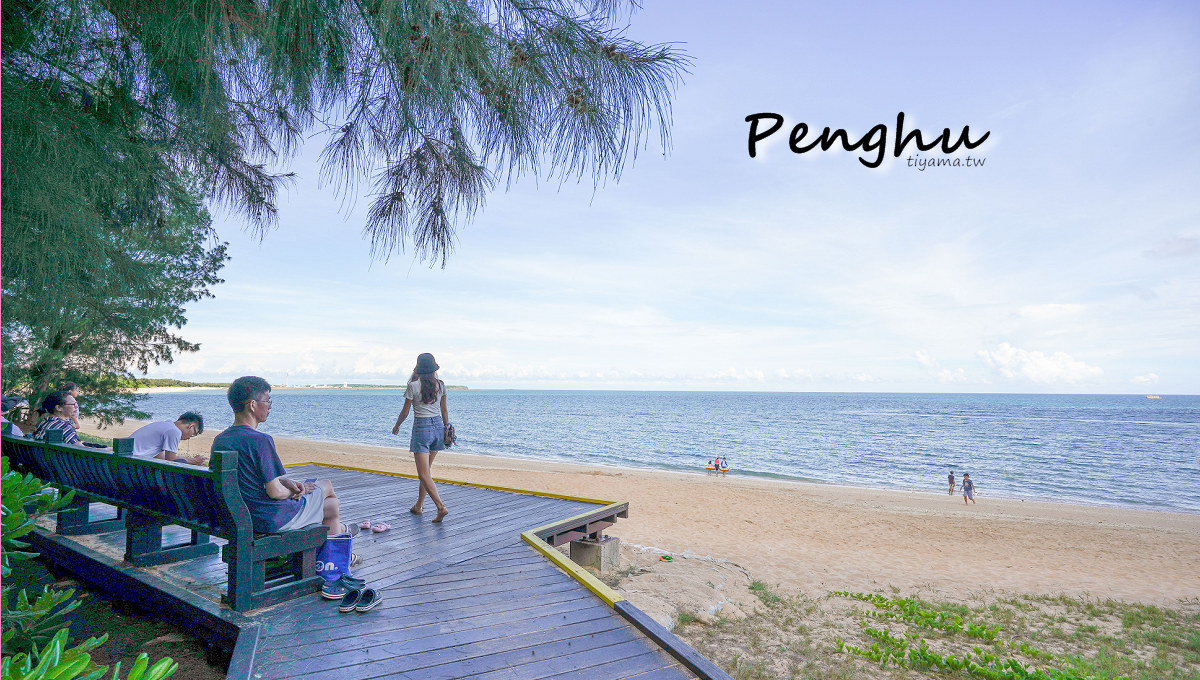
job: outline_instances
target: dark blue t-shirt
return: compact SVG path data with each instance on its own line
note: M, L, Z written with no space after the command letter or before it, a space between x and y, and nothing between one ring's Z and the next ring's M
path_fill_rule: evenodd
M254 530L261 533L273 533L298 514L302 506L302 501L291 499L277 500L269 498L265 489L266 483L285 474L284 467L276 451L272 437L247 426L232 426L216 436L211 447L212 451L237 451L239 455L238 478L241 495L252 518Z

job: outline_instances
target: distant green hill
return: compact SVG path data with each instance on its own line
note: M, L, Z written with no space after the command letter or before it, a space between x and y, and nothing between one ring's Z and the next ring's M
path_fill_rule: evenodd
M197 387L224 388L228 387L229 383L207 382L191 382L172 379L159 379L141 378L129 382L125 386L133 388L170 387ZM358 384L346 384L346 388L359 389L404 389L407 385ZM446 390L469 390L467 386L451 385L446 385ZM295 386L299 388L308 386ZM332 383L330 387L336 387Z
M206 382L200 383L176 380L174 379L159 379L141 378L133 380L129 386L135 388L162 387L213 387L224 388L229 386L229 383Z

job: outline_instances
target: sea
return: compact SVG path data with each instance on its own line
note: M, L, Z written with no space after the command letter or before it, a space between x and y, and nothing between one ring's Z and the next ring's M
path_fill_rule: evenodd
M971 394L804 393L749 392L455 390L448 393L448 409L459 439L455 450L471 454L705 474L705 464L717 455L727 457L731 475L873 488L945 493L948 472L971 474L980 498L999 497L1200 513L1200 396ZM402 389L308 389L284 388L272 392L273 410L260 430L279 436L318 441L379 445L407 451L411 418L396 437L390 432L404 401ZM173 420L188 409L203 413L208 431L229 427L233 418L222 389L150 393L138 405L158 420Z

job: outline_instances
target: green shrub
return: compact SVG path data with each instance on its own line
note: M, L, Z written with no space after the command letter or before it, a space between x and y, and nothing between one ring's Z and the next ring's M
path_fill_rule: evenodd
M0 680L98 680L106 675L108 667L94 664L88 652L102 644L108 637L90 638L72 647L67 647L68 633L65 615L81 605L73 589L61 590L45 587L32 601L26 589L12 584L13 562L32 560L37 554L27 550L31 545L21 539L33 531L39 518L67 506L73 498L73 491L62 496L32 475L23 475L11 469L7 456L0 459L1 482L2 528L0 532L0 566L6 583L0 594L3 656ZM160 680L173 674L179 666L168 656L151 665L146 653L136 658L126 680ZM120 666L118 662L110 677L119 680Z

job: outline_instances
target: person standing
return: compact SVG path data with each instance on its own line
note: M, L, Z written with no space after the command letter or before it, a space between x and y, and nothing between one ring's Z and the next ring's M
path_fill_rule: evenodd
M949 485L949 495L953 495L955 493L956 483L954 472L950 471L948 479Z
M975 504L974 495L974 486L968 473L964 473L962 477L962 493L964 500L964 505L967 504L968 499L970 499L971 504Z
M431 468L437 452L445 449L445 433L448 422L445 385L437 376L436 371L440 368L431 353L421 353L418 358L405 393L405 402L392 430L393 435L398 435L402 424L411 410L415 416L410 441L410 450L414 456L419 482L418 501L409 511L414 514L422 514L426 493L438 509L433 522L440 523L449 512L439 496L432 477Z

